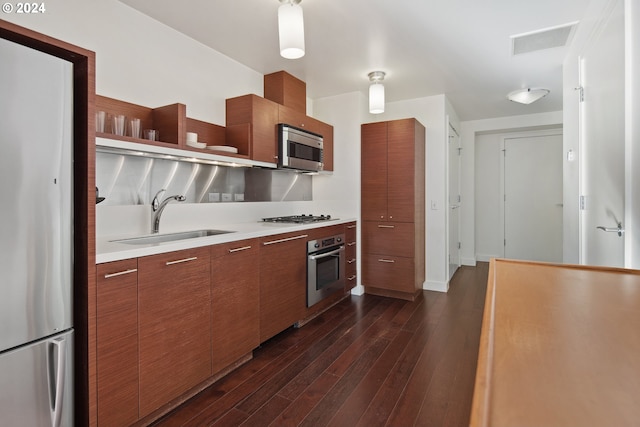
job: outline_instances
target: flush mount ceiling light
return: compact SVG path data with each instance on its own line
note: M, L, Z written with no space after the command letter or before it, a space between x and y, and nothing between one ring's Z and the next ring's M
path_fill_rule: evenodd
M523 104L530 104L542 98L551 92L547 89L539 88L524 88L512 92L508 94L507 98L511 101Z
M303 57L305 53L304 30L303 11L300 5L301 0L278 0L282 3L278 10L278 24L279 32L280 52L281 56L287 59L297 59Z
M375 71L368 74L369 79L372 83L369 88L369 110L371 114L379 114L384 112L385 104L385 93L384 86L382 82L385 76L385 73L381 71Z

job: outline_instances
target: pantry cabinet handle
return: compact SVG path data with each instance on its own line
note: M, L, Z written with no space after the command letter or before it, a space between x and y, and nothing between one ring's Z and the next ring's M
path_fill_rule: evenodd
M301 235L293 237L282 239L272 241L264 242L263 243L264 246L285 242L289 241L296 240L308 237L308 235L304 234L305 235Z
M358 276L354 275L346 279L349 281L355 280L354 279Z
M395 263L395 260L379 259L377 260L380 262L391 263Z
M347 246L352 246L356 245L356 242L351 242L347 243Z
M119 276L128 274L133 273L139 271L136 269L130 269L128 270L122 271L114 273L106 274L104 276L105 279Z
M252 246L248 245L250 246L238 247L240 248L229 249L229 253L232 253L247 250L252 248Z
M355 258L353 259L347 260L347 263L350 264L357 261L356 260Z
M391 225L378 225L378 228L395 228L395 226Z
M173 261L170 261L166 262L166 264L167 266L176 264L188 262L193 261L198 259L198 257L189 257L191 258L186 258Z

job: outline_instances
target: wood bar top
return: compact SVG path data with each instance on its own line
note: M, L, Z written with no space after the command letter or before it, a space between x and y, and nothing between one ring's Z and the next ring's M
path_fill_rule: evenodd
M640 421L640 271L493 259L490 264L470 427L534 426L637 426Z

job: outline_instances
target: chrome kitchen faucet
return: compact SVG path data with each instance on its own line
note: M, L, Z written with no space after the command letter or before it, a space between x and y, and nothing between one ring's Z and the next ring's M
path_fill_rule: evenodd
M163 211L169 202L173 200L180 202L182 202L186 200L185 196L181 195L177 195L166 197L161 203L158 198L160 194L166 191L166 189L162 189L157 192L152 201L153 222L153 226L152 233L159 233L159 228L161 216Z

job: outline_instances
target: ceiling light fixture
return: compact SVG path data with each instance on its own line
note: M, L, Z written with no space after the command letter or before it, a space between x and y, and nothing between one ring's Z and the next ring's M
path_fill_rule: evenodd
M369 88L369 110L371 114L379 114L384 112L385 106L385 91L384 86L382 82L385 76L385 72L379 71L375 71L368 74L369 79L372 83Z
M507 98L511 101L523 104L530 104L542 98L551 92L547 89L539 88L524 88L512 92L508 94Z
M280 52L281 56L287 59L297 59L303 57L305 53L303 11L300 5L301 0L278 0L282 3L278 10L278 24L279 32Z

